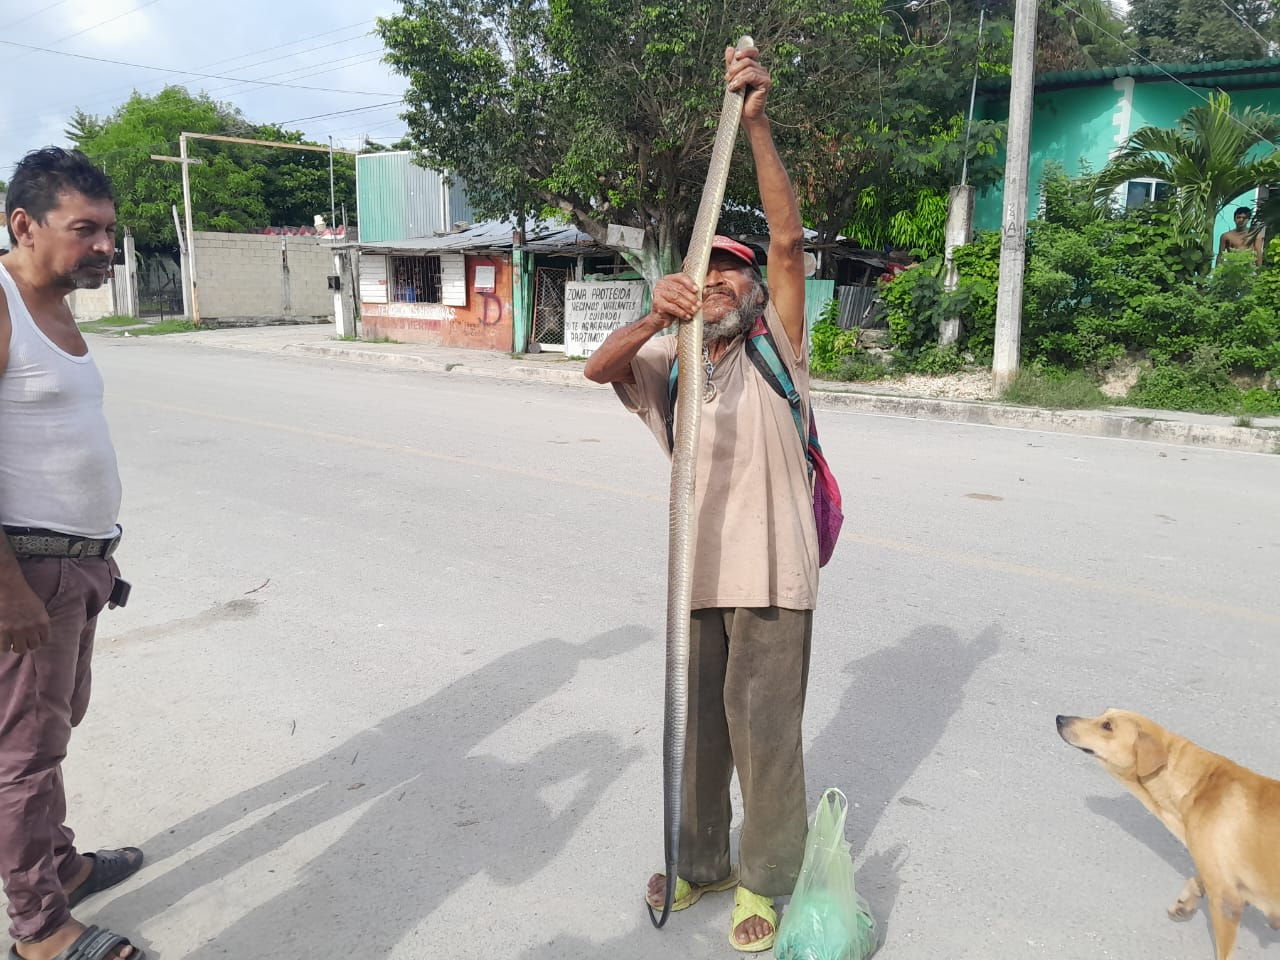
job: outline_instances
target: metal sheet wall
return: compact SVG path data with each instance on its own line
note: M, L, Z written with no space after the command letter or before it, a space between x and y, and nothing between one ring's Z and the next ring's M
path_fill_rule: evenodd
M448 186L440 172L426 169L412 162L413 156L409 151L361 155L356 158L357 196L361 242L408 240L447 232L456 221L471 222L471 211L461 182Z

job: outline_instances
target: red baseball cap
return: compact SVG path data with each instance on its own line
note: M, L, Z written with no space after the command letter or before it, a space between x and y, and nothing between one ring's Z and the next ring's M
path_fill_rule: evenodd
M717 235L713 237L712 250L717 250L725 252L740 259L753 268L758 269L758 265L754 251L746 245L724 235Z

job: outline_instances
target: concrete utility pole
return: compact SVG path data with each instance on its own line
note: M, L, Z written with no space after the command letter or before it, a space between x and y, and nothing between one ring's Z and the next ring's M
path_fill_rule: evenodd
M961 182L959 186L950 188L947 219L944 230L944 290L951 293L957 289L960 277L954 261L954 250L971 242L975 192L973 187L967 184L967 153L976 103L976 89L979 77L982 32L985 19L985 7L980 12L973 78L962 161ZM961 331L960 317L952 316L944 318L940 326L939 346L948 346L957 342Z
M1030 143L1034 88L1034 70L1037 0L1016 0L1007 151L1005 172L1001 254L999 267L993 371L994 384L998 390L1007 387L1017 373L1020 357L1020 342L1025 263Z
M135 258L135 245L134 240L126 226L122 240L123 256L123 273L125 300L123 313L136 318L139 313L139 304Z

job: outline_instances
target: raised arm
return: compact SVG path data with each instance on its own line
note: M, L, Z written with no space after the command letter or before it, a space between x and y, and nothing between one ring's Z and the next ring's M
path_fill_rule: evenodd
M729 89L746 89L741 125L751 146L764 213L769 226L768 283L771 299L781 319L795 353L800 356L805 332L805 292L803 227L795 194L773 139L766 108L772 78L759 62L759 50L752 48L739 52L728 46L725 56Z

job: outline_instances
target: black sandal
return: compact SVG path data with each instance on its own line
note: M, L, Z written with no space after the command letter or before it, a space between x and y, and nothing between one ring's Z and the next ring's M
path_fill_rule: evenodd
M126 847L118 850L107 850L86 854L93 862L90 874L81 885L67 895L68 908L73 908L88 897L114 886L136 873L143 865L143 851L135 847Z
M67 949L57 955L53 960L108 960L120 946L133 946L127 938L95 926L89 926ZM145 960L145 955L141 949L135 947L127 960ZM15 947L11 947L9 954L10 960L23 960Z

